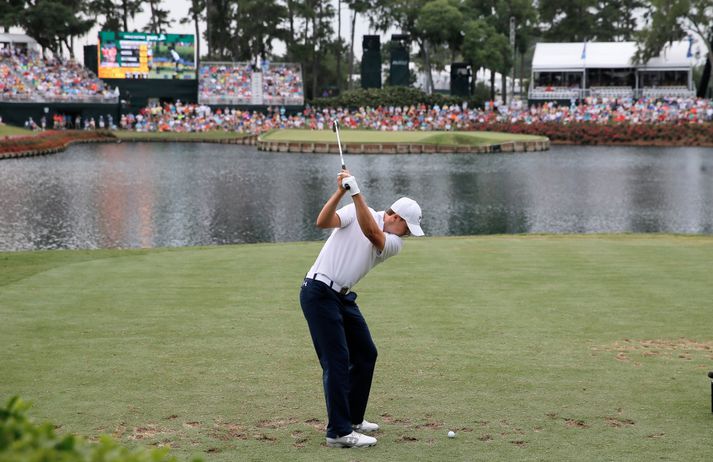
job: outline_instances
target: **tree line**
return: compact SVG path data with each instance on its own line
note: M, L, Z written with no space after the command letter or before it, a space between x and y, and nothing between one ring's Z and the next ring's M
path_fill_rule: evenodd
M302 63L305 76L305 88L308 98L320 96L325 90L341 91L354 85L349 76L359 72L354 51L356 21L361 17L379 32L396 31L410 36L414 61L423 69L432 88L432 70L454 61L468 62L474 70L485 69L508 75L515 69L523 76L526 57L537 41L575 42L586 41L638 41L638 58L644 60L657 55L668 42L693 36L699 41L701 52L713 62L713 8L707 0L251 0L186 0L189 5L188 16L177 21L194 26L198 50L201 39L205 40L207 52L201 60L256 61L261 58ZM165 0L4 0L0 5L0 28L20 27L44 48L57 55L73 55L74 40L87 35L96 25L102 30L138 30L155 33L170 32L174 25ZM135 18L141 12L150 13L148 22L137 28ZM348 10L349 24L341 24L342 10ZM275 45L283 42L281 56L276 56Z

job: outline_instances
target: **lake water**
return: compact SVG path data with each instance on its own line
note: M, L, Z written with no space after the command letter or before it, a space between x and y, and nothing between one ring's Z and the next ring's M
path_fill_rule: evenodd
M328 234L312 225L322 205L336 188L339 155L267 153L248 146L168 143L125 143L115 144L77 145L57 155L0 161L0 250L154 247L315 240L325 239ZM596 233L657 232L713 234L713 148L658 148L553 146L549 152L513 154L464 155L344 155L370 206L381 211L403 194L416 199L423 208L423 229L430 236L511 233Z

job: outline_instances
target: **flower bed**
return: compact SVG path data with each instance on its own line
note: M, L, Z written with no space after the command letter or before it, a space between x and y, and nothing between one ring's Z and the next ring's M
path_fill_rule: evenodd
M64 150L70 144L78 142L102 142L115 141L116 139L112 133L107 131L51 131L42 132L38 134L29 136L22 136L6 137L0 141L0 158L48 154Z
M599 124L578 122L569 124L540 122L531 124L496 122L485 124L475 124L471 128L475 130L492 131L545 136L554 144L603 145L615 145L619 144L634 145L663 146L713 146L713 124L709 123L695 124L690 123L670 124L627 124L623 123Z

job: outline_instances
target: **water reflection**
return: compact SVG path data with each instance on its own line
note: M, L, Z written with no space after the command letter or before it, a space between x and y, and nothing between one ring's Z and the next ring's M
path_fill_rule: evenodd
M115 144L75 146L60 155L0 161L0 250L64 248L149 247L324 239L327 233L314 228L314 220L325 200L334 190L339 163L337 155L261 153L250 147L201 144ZM374 209L384 209L401 194L416 198L424 208L424 228L429 235L513 233L670 232L713 234L713 148L642 148L554 147L550 152L509 155L347 155L347 161Z

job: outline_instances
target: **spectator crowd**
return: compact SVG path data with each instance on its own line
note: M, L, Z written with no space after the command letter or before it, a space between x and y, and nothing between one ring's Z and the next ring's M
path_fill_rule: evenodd
M95 102L117 102L119 97L117 89L110 89L90 71L73 60L67 60L63 61L56 58L44 58L36 51L28 51L9 48L1 48L0 53L0 101L39 101L43 102L64 101Z
M635 124L659 124L700 123L713 121L713 102L707 99L689 98L647 99L629 101L595 99L576 105L559 105L552 103L528 107L518 104L506 107L488 103L484 109L470 108L464 105L438 106L417 105L400 107L359 108L355 110L336 108L319 109L307 107L302 112L290 114L284 108L272 107L265 112L227 108L212 109L207 105L175 103L143 108L139 113L122 116L118 126L126 130L149 131L200 132L214 130L232 131L256 134L275 128L305 128L317 130L329 128L335 119L345 128L390 131L464 130L481 128L485 125L497 123L530 124L542 122L564 124L580 122L600 124L614 123Z
M298 64L286 63L275 63L263 62L259 67L249 63L203 63L198 69L199 83L199 102L212 105L221 104L237 105L241 104L288 105L302 105L304 101L304 89L301 68Z
M256 134L275 128L305 128L317 130L329 128L335 119L345 128L391 131L467 130L480 129L490 124L586 123L601 124L667 124L713 122L713 102L708 99L685 97L650 97L644 98L590 97L578 103L560 104L553 101L530 107L517 100L509 105L486 103L484 108L471 108L466 105L428 106L424 105L361 107L356 109L307 107L298 113L289 113L283 106L302 105L304 99L302 73L299 64L261 62L260 66L247 63L203 63L198 70L199 85L198 104L156 104L142 109L134 114L123 115L116 122L109 114L95 119L57 114L26 122L26 127L34 129L73 129L117 128L140 131L199 132L221 130ZM118 102L118 89L110 89L90 71L72 60L46 59L35 51L1 48L0 53L0 101L37 101ZM252 104L267 106L267 111L238 109L233 106Z

